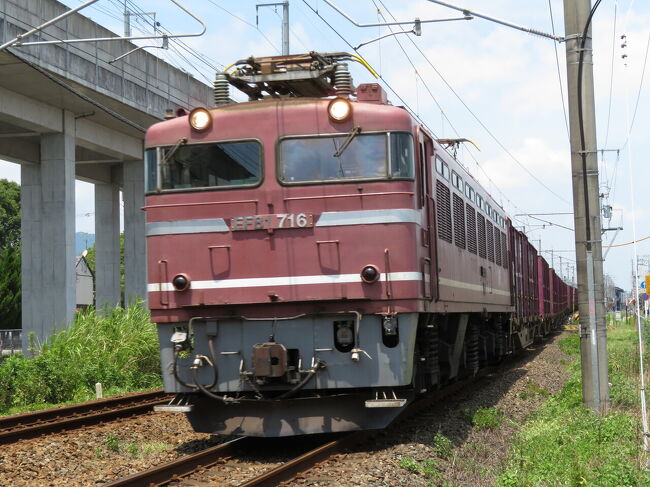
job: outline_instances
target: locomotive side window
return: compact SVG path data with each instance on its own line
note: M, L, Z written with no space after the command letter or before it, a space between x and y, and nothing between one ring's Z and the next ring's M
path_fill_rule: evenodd
M390 176L393 178L404 178L411 179L414 177L413 156L413 140L411 135L406 133L390 133L389 136L391 152L390 153Z
M262 151L261 144L255 141L243 141L241 142L232 142L183 145L163 148L160 152L160 186L162 190L201 188L216 188L257 184L261 181L262 171Z
M391 133L389 138L386 134L337 135L322 137L310 137L288 138L281 140L278 146L278 178L283 183L315 182L366 179L384 179L389 178L414 179L414 161L413 142L410 134L402 133ZM390 143L390 153L386 148Z
M155 191L158 185L157 178L157 157L157 149L146 149L145 154L145 191L150 192Z
M441 158L437 156L436 155L435 162L436 170L441 176L443 173L443 164L444 164Z

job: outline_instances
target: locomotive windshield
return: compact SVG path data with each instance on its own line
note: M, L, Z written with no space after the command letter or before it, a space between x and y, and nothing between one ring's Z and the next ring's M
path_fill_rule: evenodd
M344 134L320 137L302 137L286 138L280 141L278 153L279 157L278 174L280 181L287 183L312 182L323 182L360 179L413 178L413 144L411 135L407 133L362 134L354 136ZM349 145L345 146L346 141Z
M155 185L154 170L157 158L159 162L159 182L161 190L196 188L207 188L255 185L261 181L262 169L262 152L260 143L253 141L180 145L159 149L158 158L155 154L155 150L149 150L147 156L147 190L152 191L156 189Z

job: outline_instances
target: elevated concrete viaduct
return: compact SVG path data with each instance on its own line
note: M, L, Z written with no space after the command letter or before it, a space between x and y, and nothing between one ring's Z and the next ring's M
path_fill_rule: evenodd
M125 247L125 299L146 298L146 254L143 205L144 197L143 137L146 128L164 117L166 110L211 105L211 88L142 49L112 65L108 62L136 46L124 41L112 41L10 48L0 53L0 158L21 164L22 248L22 308L23 347L27 348L30 331L41 342L72 319L75 306L74 234L75 230L75 178L95 184L96 280L96 303L98 307L120 302L119 191L123 194ZM4 43L69 9L55 0L0 0L0 40ZM116 36L112 32L79 14L73 14L25 41Z

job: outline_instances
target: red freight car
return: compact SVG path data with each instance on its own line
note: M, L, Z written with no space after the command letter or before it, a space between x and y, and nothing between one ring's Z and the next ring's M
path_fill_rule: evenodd
M420 392L475 373L480 366L532 342L540 326L537 252L524 235L513 228L504 211L446 149L456 141L436 139L404 109L390 104L379 84L353 85L346 63L360 59L344 53L312 54L248 59L236 63L230 72L217 74L214 109L201 108L151 127L146 136L146 206L148 251L149 305L159 333L165 391L179 393L166 410L184 411L198 432L277 436L384 427ZM229 97L229 83L249 95L249 102L233 103Z

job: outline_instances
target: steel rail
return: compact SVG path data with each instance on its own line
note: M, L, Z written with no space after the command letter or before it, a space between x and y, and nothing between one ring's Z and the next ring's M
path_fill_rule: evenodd
M242 437L207 449L152 468L105 484L101 487L115 487L160 486L175 481L198 470L209 467L227 460L235 455L237 451L252 445L255 439L251 437Z
M4 417L0 417L0 444L4 444L41 435L58 431L77 428L128 416L140 414L151 411L154 405L168 402L170 395L159 389L124 396L97 400L75 405L49 409Z

